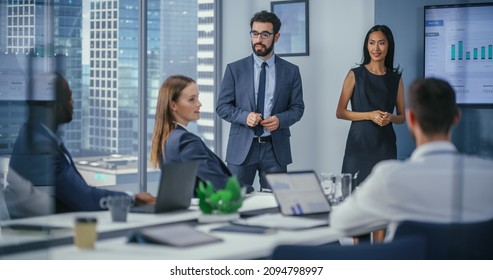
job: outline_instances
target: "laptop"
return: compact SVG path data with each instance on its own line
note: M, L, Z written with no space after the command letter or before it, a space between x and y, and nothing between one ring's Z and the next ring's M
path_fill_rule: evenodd
M329 214L331 210L331 206L325 195L320 182L316 174L312 169L305 171L295 171L284 173L270 173L264 174L265 178L271 189L279 206L279 210L283 216L292 216L303 217L320 220L324 220L328 221Z
M189 208L195 187L196 177L198 166L198 161L192 161L188 162L174 163L163 164L155 205L145 205L135 206L130 209L130 212L139 213L162 213L180 210L185 210Z

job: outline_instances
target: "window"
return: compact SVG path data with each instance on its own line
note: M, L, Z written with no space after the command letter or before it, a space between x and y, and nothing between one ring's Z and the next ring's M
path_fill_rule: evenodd
M156 78L150 77L148 81L149 89L149 111L152 118L155 110L159 87L165 78L174 74L183 74L196 80L203 105L201 109L202 113L214 112L215 105L204 101L216 99L207 95L213 95L215 91L203 90L208 85L215 85L215 72L199 76L199 69L209 65L206 69L217 69L214 58L205 60L197 59L206 48L201 42L205 39L215 40L213 32L206 34L197 32L202 29L201 25L214 25L214 19L208 15L216 13L214 0L208 1L174 1L173 10L165 9L160 10L158 6L154 6L148 1L149 16L148 21L148 34L157 34L153 36L148 36L148 50L159 49L159 44L167 53L152 54L163 57L157 59L149 57L148 66L148 73L150 66L155 67L152 72L156 73ZM198 131L214 133L214 117L197 125ZM214 149L214 140L206 140L206 144ZM173 38L173 40L154 40L157 38ZM152 128L150 124L148 134L152 136ZM155 119L150 119L148 123L153 124ZM156 65L155 61L161 61L160 65ZM201 114L203 120L205 114Z
M5 20L0 21L1 40L0 48L6 48L13 53L30 49L40 56L52 56L64 54L59 71L69 81L74 102L74 117L71 123L64 128L64 142L76 160L96 161L115 153L125 156L139 157L138 145L146 145L147 158L151 139L147 139L147 143L139 143L138 132L139 118L146 118L147 135L152 135L157 97L160 85L166 77L175 74L187 75L196 80L201 95L203 119L208 120L197 124L197 133L214 134L215 105L206 101L215 99L213 95L216 91L216 75L222 74L198 69L217 69L214 44L203 45L199 42L204 38L214 41L217 28L212 14L216 14L217 6L216 0L118 0L54 1L53 6L44 6L43 1L34 1L28 9L14 1L8 3L8 10L1 1L0 7L4 9ZM140 24L147 25L147 71L139 71L139 33ZM139 115L139 75L146 75L147 87L145 93L148 103L147 114ZM15 120L0 118L0 128L19 127L25 120L21 118ZM139 22L139 2L147 5L147 22ZM54 18L53 30L46 30L45 17L49 8ZM148 177L149 191L153 191L151 184L157 185L159 172L149 172ZM117 168L129 168L137 176L137 167L134 162ZM199 32L201 25L214 26L210 32ZM208 137L205 144L215 150L215 140ZM213 53L213 58L199 59L201 52ZM0 112L8 112L14 108L1 103ZM54 37L52 45L45 47L43 38ZM0 144L9 148L1 150L1 154L10 154L11 144ZM104 186L104 182L95 182L88 177L86 181L96 186ZM4 139L15 139L16 133L0 131L0 134L11 133ZM130 191L140 191L132 183ZM89 170L84 170L83 174L89 174ZM1 54L8 50L0 49ZM101 169L102 174L108 170Z

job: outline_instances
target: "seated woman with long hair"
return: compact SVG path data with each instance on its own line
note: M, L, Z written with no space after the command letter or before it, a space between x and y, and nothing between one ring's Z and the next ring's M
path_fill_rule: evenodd
M192 121L197 121L200 117L200 109L202 105L199 99L199 93L195 81L188 77L180 75L175 75L167 78L160 87L156 108L155 123L150 154L150 162L155 167L160 167L164 164L191 161L198 161L199 165L197 175L198 179L205 182L210 181L216 190L224 188L227 180L232 175L230 171L221 159L205 145L201 138L187 130L187 126Z

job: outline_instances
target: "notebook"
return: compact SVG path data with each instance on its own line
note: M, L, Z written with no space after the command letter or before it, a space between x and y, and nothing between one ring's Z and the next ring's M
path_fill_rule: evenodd
M222 241L222 239L196 229L190 225L186 224L172 224L162 226L142 229L135 232L129 237L128 242L132 243L165 245L177 247L188 247L218 242Z
M264 175L266 180L270 186L278 204L280 211L283 216L298 216L324 220L328 222L328 217L331 210L331 206L326 197L317 175L312 169L307 171L296 171L284 173L268 173Z
M144 205L132 207L130 211L136 213L161 213L182 210L189 208L195 187L196 177L198 166L198 161L191 161L189 162L173 163L163 164L155 205Z

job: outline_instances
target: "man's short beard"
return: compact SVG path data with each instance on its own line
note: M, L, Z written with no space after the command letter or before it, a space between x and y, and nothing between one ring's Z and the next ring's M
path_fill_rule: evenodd
M255 49L255 45L257 44L252 44L252 49L255 54L256 55L261 57L265 56L269 54L273 51L274 47L274 44L273 44L268 48L265 49L265 51L257 50Z

